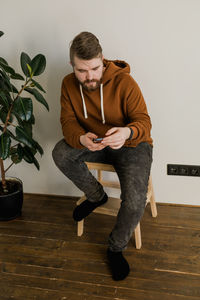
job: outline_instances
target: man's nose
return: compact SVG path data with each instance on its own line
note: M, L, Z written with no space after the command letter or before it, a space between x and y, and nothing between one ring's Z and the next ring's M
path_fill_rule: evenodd
M88 71L87 74L87 80L92 80L93 78L92 72Z

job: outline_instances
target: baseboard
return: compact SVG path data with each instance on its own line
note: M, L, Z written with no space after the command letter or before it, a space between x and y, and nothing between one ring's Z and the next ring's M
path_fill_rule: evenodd
M38 196L42 197L43 195L43 197L60 198L72 199L76 201L81 197L79 196L73 196L61 195L53 194L37 193L25 193L24 191L24 196Z
M77 196L69 196L63 195L51 194L35 193L24 193L25 197L26 195L29 196L34 196L32 195L37 196L49 197L53 198L51 197L60 198L71 199L75 201L76 201L81 197ZM181 204L174 203L170 203L156 202L156 205L167 206L188 207L195 207L199 208L200 206L200 205Z

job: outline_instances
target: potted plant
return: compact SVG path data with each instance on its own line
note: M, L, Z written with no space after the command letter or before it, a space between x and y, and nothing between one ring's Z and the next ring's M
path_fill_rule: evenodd
M35 156L39 152L42 156L43 152L43 149L35 139L34 141L32 129L35 122L33 111L33 103L32 98L36 100L45 106L48 111L49 107L42 94L45 92L41 85L33 78L43 73L46 66L46 60L44 55L38 54L32 59L25 53L22 51L20 60L23 73L23 76L15 71L7 62L4 58L0 57L0 167L1 171L0 186L0 220L11 220L22 214L21 212L23 201L23 188L21 180L17 178L6 177L6 173L13 164L17 164L23 161L35 165L39 171L39 163ZM6 169L4 163L5 159L8 163L8 167ZM22 85L16 85L19 81L23 81ZM1 30L0 32L0 37L4 34Z

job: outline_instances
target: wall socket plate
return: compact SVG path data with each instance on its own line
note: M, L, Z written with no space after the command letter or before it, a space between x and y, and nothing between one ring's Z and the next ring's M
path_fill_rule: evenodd
M167 175L184 176L191 176L200 177L200 166L194 165L189 165L171 164L167 164Z

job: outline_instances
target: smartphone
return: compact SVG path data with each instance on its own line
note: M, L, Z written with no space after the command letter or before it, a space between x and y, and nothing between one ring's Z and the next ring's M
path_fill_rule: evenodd
M96 143L100 143L103 139L104 138L96 138L92 140L94 141L92 142Z

